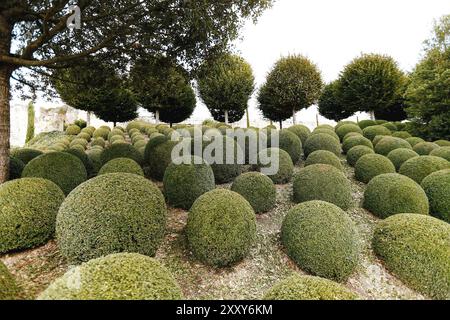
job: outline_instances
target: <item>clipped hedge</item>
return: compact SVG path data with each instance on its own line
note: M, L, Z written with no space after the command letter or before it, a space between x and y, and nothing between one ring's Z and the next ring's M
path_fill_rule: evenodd
M412 137L404 139L413 147L418 144L422 142L426 142L421 138L417 137Z
M163 181L164 176L166 169L170 164L172 162L171 155L173 149L179 142L167 140L166 136L159 136L148 141L145 151L145 163L148 167L148 172L151 178L159 181Z
M362 156L356 163L355 166L355 176L357 180L364 183L368 183L375 177L381 174L391 173L395 173L396 171L394 164L386 157L382 155L376 154L370 154Z
M365 146L369 148L373 149L373 145L371 141L368 139L362 136L354 136L346 139L342 144L343 152L346 153L352 148L356 146Z
M20 291L19 287L18 287L14 278L5 265L0 261L0 301L3 300L16 300Z
M430 175L423 180L421 185L428 197L430 204L430 211L432 215L440 219L450 223L450 169L435 172Z
M74 135L74 136L78 135L81 131L81 128L79 126L72 124L73 125L69 125L66 129L66 134L70 135Z
M136 162L140 165L144 162L141 154L136 148L131 145L127 143L118 143L112 145L104 150L101 156L102 163L105 164L110 161L117 158L130 158Z
M433 156L421 156L419 157L415 157L408 160L400 167L399 173L403 175L407 176L414 180L419 184L429 175L434 172L446 169L450 169L450 163L446 160L442 158Z
M267 176L276 184L284 184L289 182L292 178L294 170L294 165L291 158L288 153L283 150L276 148L269 148L261 151L258 155L258 170L261 170L263 168L267 168L278 165L278 169L276 174L272 174ZM261 159L266 156L270 159L275 159L268 162L270 163L262 163Z
M390 137L385 137L379 141L376 145L375 148L375 152L382 155L386 156L393 150L402 148L405 149L411 149L412 151L412 148L408 142L400 138Z
M340 159L333 153L329 151L323 150L319 150L310 154L306 160L305 165L305 167L316 164L327 164L333 166L342 171L343 171L343 167Z
M400 167L404 164L403 163L412 158L419 156L417 153L410 148L401 148L391 151L387 156L387 157L394 165L397 171L399 171Z
M340 140L339 136L335 133L334 129L330 128L321 128L317 127L312 133L312 135L317 134L326 134L332 137L337 141L340 142Z
M327 134L323 133L317 133L311 135L307 140L304 147L304 151L306 158L310 154L315 151L322 150L326 150L331 152L340 157L341 151L341 146L338 140Z
M346 158L347 162L350 166L354 166L361 157L368 154L373 154L375 153L373 149L369 147L361 145L357 145L357 146L351 148L347 153Z
M135 161L129 158L115 158L102 166L98 173L98 175L113 173L129 173L144 176L144 173L140 165Z
M26 165L29 162L35 158L43 154L43 152L39 150L28 148L18 148L20 149L15 149L11 150L11 156L20 160Z
M436 149L435 149L429 154L432 156L440 157L447 160L448 161L450 161L450 147L441 147Z
M279 148L286 151L290 156L294 164L295 164L300 160L302 153L302 143L300 138L295 134L289 130L285 129L279 132Z
M296 125L292 126L287 129L297 135L300 139L303 145L305 144L308 137L310 136L311 132L309 128L303 125Z
M363 136L372 141L377 135L381 135L390 136L392 133L389 129L381 125L374 125L376 126L365 127L367 128L363 129Z
M346 124L336 128L336 133L339 137L341 141L343 141L345 136L349 133L355 132L353 133L358 133L362 134L363 132L361 128L358 125L354 124Z
M84 150L82 150L74 148L71 148L64 151L63 152L71 154L75 156L80 160L81 160L85 168L88 175L88 177L90 177L95 174L94 164L93 163Z
M231 187L232 191L236 192L245 198L250 204L256 213L264 213L274 208L276 201L276 189L272 180L265 175L255 172L250 172L241 175L235 179Z
M412 137L412 136L409 132L405 131L397 131L392 134L393 137L402 138L400 139L405 139L405 140Z
M106 128L101 127L97 129L94 132L92 137L94 138L98 138L100 137L107 141L108 137L108 136L110 132L111 131Z
M430 155L430 153L434 150L439 148L440 146L434 143L428 142L423 142L416 144L413 148L414 151L420 155L424 156L426 155Z

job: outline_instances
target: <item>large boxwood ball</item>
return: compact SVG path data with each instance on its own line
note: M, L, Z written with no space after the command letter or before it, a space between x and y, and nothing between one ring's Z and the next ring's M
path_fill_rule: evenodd
M354 132L362 134L363 132L361 128L358 125L354 124L346 124L336 128L336 133L339 137L341 141L343 141L345 136L349 133Z
M413 148L414 151L420 155L430 155L430 153L434 150L439 148L440 146L434 143L428 142L423 142L416 144Z
M286 151L290 156L294 164L298 162L300 160L302 153L302 143L299 137L292 132L286 129L279 131L279 148Z
M143 159L141 154L136 148L131 145L127 143L118 143L112 145L104 150L101 156L101 159L104 165L105 164L110 161L117 158L129 158L141 165L143 163Z
M418 157L415 157L408 160L400 167L399 173L406 176L410 177L418 183L421 184L424 178L434 172L446 169L450 169L450 162L442 158L433 156L422 156Z
M101 155L103 151L104 150L100 147L96 148L92 148L87 150L86 153L92 163L93 167L93 174L96 174L100 170L103 165L102 161L101 160Z
M357 146L351 148L347 153L346 158L347 162L350 166L354 166L361 157L367 154L373 154L375 153L373 149L369 147L361 145L357 145Z
M9 160L9 180L14 180L20 178L22 174L25 164L20 160L14 157L10 157Z
M314 152L309 155L305 162L305 167L308 166L316 164L327 164L333 166L342 171L343 167L340 159L333 153L329 151L323 150L319 150Z
M362 136L354 136L346 139L342 144L343 152L346 153L352 148L360 145L368 147L372 149L373 149L373 145L371 141L368 139Z
M334 204L345 210L349 208L352 204L351 186L349 181L341 171L332 166L324 164L315 164L302 169L294 176L293 187L293 201L299 203L314 200L323 200Z
M276 200L276 189L274 183L268 176L255 172L250 172L241 175L235 179L231 187L231 190L240 194L248 201L256 213L261 213L269 211L275 206Z
M391 137L387 135L377 135L372 141L373 146L375 147L380 141L386 137Z
M64 195L60 188L51 181L39 178L24 178L6 182L0 186L0 253L8 252L12 250L27 249L44 243L54 236L56 215L60 206L64 199Z
M363 135L368 139L372 141L377 135L383 135L390 136L392 132L388 129L385 127L381 125L374 125L376 126L365 127L367 128L363 129Z
M205 193L215 188L215 182L214 173L210 165L208 164L202 159L198 157L192 157L190 164L177 164L171 163L165 171L163 180L164 186L164 193L169 204L175 207L182 208L186 210L190 209L196 199Z
M221 267L231 265L241 260L246 256L254 242L256 237L256 223L255 214L250 204L242 196L235 192L224 189L216 189L204 194L195 201L189 213L187 223L186 229L189 245L194 255L201 261L209 265Z
M421 138L417 137L412 137L404 139L413 147L418 144L422 142L426 142Z
M353 272L358 263L359 249L359 240L355 225L342 209L330 203L322 201L310 201L298 205L289 211L283 222L281 230L281 240L286 249L288 254L298 265L301 269L318 276L338 281L345 281Z
M450 147L441 147L436 149L435 149L429 154L432 156L440 157L447 160L448 161L450 161Z
M263 300L354 300L358 299L358 296L343 285L330 280L312 276L305 276L296 274L288 278L277 283L265 293Z
M82 161L74 155L61 152L52 152L50 153L44 154L30 161L25 167L22 173L22 177L37 177L47 179L57 184L67 196L70 192L77 186L87 180L87 171Z
M385 122L382 124L381 125L387 128L393 132L397 132L398 128L397 127L394 123L389 122Z
M66 272L63 276L55 280L38 298L41 300L178 300L183 298L181 289L169 271L155 259L142 255L134 253L118 253L91 260Z
M309 128L303 125L296 125L289 127L287 130L291 131L299 137L302 143L303 146L311 133L311 132Z
M124 173L114 173L99 176L88 181L81 185L70 194L63 203L58 213L56 225L56 231L58 243L61 252L70 262L78 263L112 253L123 252L134 252L152 256L154 255L162 240L164 234L166 222L166 207L162 193L153 183L143 177L134 174Z
M135 161L129 158L116 158L111 160L101 167L98 173L98 175L113 173L130 173L139 175L144 177L144 173L140 165Z
M18 148L20 149L15 149L11 150L11 156L16 158L22 161L25 165L32 160L37 157L43 154L43 152L39 150L28 148Z
M278 170L276 174L267 176L276 184L284 184L289 182L292 178L294 170L294 165L291 158L288 153L283 150L276 148L269 148L261 151L258 155L258 168L268 168L277 165L276 162L278 162ZM274 159L267 164L262 164L260 160L266 156L270 159Z
M386 157L382 155L376 154L370 154L362 156L355 165L355 176L357 180L364 183L368 183L375 177L381 174L391 173L395 173L396 171L394 164Z
M82 150L74 148L71 148L64 151L63 152L71 154L75 156L82 161L84 166L85 166L88 176L89 177L93 176L95 172L94 165L92 161L88 156L84 150Z
M388 159L393 163L398 172L403 163L412 158L419 156L416 152L409 148L400 148L392 151L387 155Z
M5 300L14 300L18 298L18 295L20 291L19 287L18 287L14 278L5 265L0 260L0 301Z
M339 141L327 134L321 133L313 134L307 139L305 144L304 149L305 156L309 156L312 152L319 150L326 150L331 152L338 156L340 156L342 150Z
M364 193L363 207L382 219L395 214L404 213L412 213L428 215L429 211L429 205L427 197L424 191L416 182L409 178L399 174L383 174L376 177L370 181Z
M373 247L376 254L383 260L386 267L408 285L432 298L446 300L450 299L450 224L435 218L428 216L409 214L398 214L380 222L375 231L373 241Z
M165 136L159 136L150 140L147 144L145 151L145 163L148 167L148 170L150 177L156 180L161 181L163 180L166 169L172 161L172 149L180 142L168 140Z
M412 151L412 148L408 142L400 138L391 137L387 136L389 137L385 137L376 144L375 148L375 152L382 155L386 156L393 150L402 148L405 149L411 149Z
M346 120L342 120L337 123L335 127L335 131L339 129L341 126L349 124L356 125L357 125L357 123L353 121Z
M421 185L428 197L430 204L430 210L432 215L438 218L450 223L450 169L435 172L430 175L423 180Z

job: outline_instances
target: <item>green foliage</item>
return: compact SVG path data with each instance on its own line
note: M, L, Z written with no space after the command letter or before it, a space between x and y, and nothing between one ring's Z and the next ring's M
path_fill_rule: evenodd
M337 140L339 143L340 141L340 139L338 135L336 134L334 129L332 128L325 127L321 126L317 127L316 127L312 133L313 134L317 134L321 133L330 135L331 136Z
M375 124L377 123L373 120L362 120L358 122L358 126L363 130L368 127L373 126L377 125Z
M354 132L362 134L363 132L361 128L358 125L354 124L345 124L336 128L336 132L339 137L341 141L343 141L345 136L349 133L352 132Z
M373 141L375 137L379 135L384 136L389 136L393 133L390 130L385 127L381 125L373 125L375 126L370 126L363 129L363 136L372 141Z
M182 299L182 291L169 271L155 259L138 254L132 253L117 253L89 261L70 270L61 277L55 280L38 298L40 300L177 300ZM77 287L70 284L77 283Z
M100 137L107 141L108 137L108 136L110 132L111 131L105 128L99 128L95 130L93 134L93 138L100 138Z
M147 145L145 151L145 165L148 166L149 172L150 177L154 179L159 181L163 181L164 176L166 169L172 162L171 158L171 154L173 149L179 142L167 140L167 137L163 136L160 136L150 140Z
M343 152L346 153L351 149L356 146L365 146L371 149L373 149L374 148L372 142L368 139L362 136L353 136L344 140L344 141L342 145Z
M421 156L407 160L400 168L399 173L408 177L409 177L418 183L421 184L424 178L434 172L450 168L450 162L442 158L433 156Z
M391 173L395 173L396 171L394 164L386 157L382 155L376 154L368 154L363 156L356 162L355 167L355 176L357 180L364 183L368 183L375 177L381 174Z
M424 156L426 155L430 155L430 153L434 150L439 148L439 145L429 142L422 142L417 144L413 147L413 150L420 155Z
M101 156L102 163L105 164L110 161L117 158L129 158L133 160L139 164L143 164L143 159L141 154L136 148L129 144L124 142L119 142L121 143L114 144L105 149L104 150Z
M298 205L288 212L283 222L281 230L281 239L283 244L286 248L288 255L298 264L300 268L312 274L340 282L344 282L353 272L358 264L359 254L359 240L355 225L342 209L330 203L322 201L310 201Z
M75 148L71 148L64 151L62 151L71 154L75 156L82 161L87 173L89 178L95 174L94 165L91 159L89 158L84 150L74 149Z
M256 221L254 212L248 201L237 193L224 189L215 189L203 195L195 201L188 216L186 231L190 248L195 256L201 261L209 265L222 267L231 265L241 260L246 256L254 242L256 237Z
M10 157L9 160L9 180L13 180L21 178L22 172L25 166L25 165L21 160L14 157Z
M91 143L91 147L96 146L101 146L103 149L106 145L106 144L105 140L101 137L97 138L95 138Z
M309 156L312 152L320 150L325 150L329 151L333 153L337 156L340 156L341 152L341 146L338 140L337 140L328 134L324 133L315 133L310 136L307 140L305 144L304 149L305 156Z
M392 136L395 137L400 138L405 140L412 137L410 133L405 131L395 131L397 132L393 132Z
M0 260L0 301L3 300L13 300L17 299L17 297L20 291L19 287L18 287L14 278L5 265Z
M231 138L226 136L222 136L223 144L222 143L223 157L222 164L216 163L212 163L211 167L214 173L215 179L217 184L222 184L230 182L242 173L242 164L238 163L237 158L238 152L242 152L239 145ZM229 155L227 150L234 150L234 155ZM230 159L233 159L233 163L228 164L227 157L230 157ZM208 145L208 142L204 145L205 149ZM212 155L215 156L215 152L212 152ZM299 139L295 136L299 140Z
M70 125L66 128L66 134L71 135L77 135L81 132L81 128L78 126L74 124Z
M412 158L419 156L417 153L409 148L400 148L392 151L387 155L388 159L393 163L397 171L399 171L401 166L403 165L403 163Z
M112 253L125 252L135 252L150 256L154 255L162 240L165 231L166 219L166 207L162 193L153 183L143 177L134 174L124 173L113 173L95 177L81 185L70 194L63 203L58 213L56 224L56 233L59 247L62 254L69 262L76 263L82 262Z
M0 185L0 254L14 250L27 249L44 243L48 240L53 237L55 230L55 223L57 212L64 199L64 195L60 188L51 181L39 178L24 178L10 181ZM0 275L0 284L2 279Z
M321 115L326 118L330 120L339 121L347 118L353 115L355 113L351 110L346 109L339 101L337 90L338 88L338 81L335 81L328 84L324 87L318 102L318 110Z
M289 130L285 129L284 129L279 132L279 148L287 152L290 156L294 164L298 163L301 157L302 153L302 143L299 137L295 134Z
M111 89L105 89L97 93L96 94L94 103L96 108L93 111L96 116L106 122L114 122L114 124L118 122L124 122L132 120L138 116L137 109L138 107L137 102L131 91L123 87L119 86Z
M289 182L292 178L294 170L294 165L291 158L287 152L278 148L271 148L261 151L257 158L261 158L261 154L265 154L267 151L267 155L270 159L275 158L272 162L263 165L259 160L258 165L259 169L266 167L267 168L273 166L273 161L278 161L278 169L277 173L273 175L269 175L269 178L276 184L284 184Z
M446 300L450 299L450 224L428 216L409 214L398 214L380 222L376 228L373 240L373 248L377 255L383 260L386 267L408 285L432 298Z
M432 215L438 218L450 223L450 169L435 172L430 175L423 180L421 185L428 197L430 204L430 211Z
M144 176L144 173L140 165L135 161L129 158L115 158L109 161L104 165L101 168L98 173L98 175L114 173L129 173Z
M442 147L450 146L450 141L444 140L438 140L434 142L436 144Z
M263 213L269 211L275 206L276 200L276 189L272 180L268 177L260 173L250 172L241 175L235 179L231 187L232 191L236 192L245 198L250 204L256 213Z
M31 101L28 105L28 110L27 127L26 138L25 143L27 143L32 139L33 139L35 132L35 110L34 105Z
M403 213L411 213L428 215L429 211L429 205L427 197L425 193L420 186L411 179L402 175L394 173L395 174L383 174L378 176L371 180L366 189L364 195L363 207L377 216L381 218L386 218L392 215Z
M369 154L373 154L375 153L373 149L363 145L359 145L352 147L347 153L346 157L347 163L351 166L355 166L358 160L363 156Z
M91 173L96 174L100 170L103 165L102 161L101 160L101 155L104 149L95 147L86 151L87 156L88 156L92 163L93 167L93 172Z
M412 148L408 142L400 138L398 138L387 136L382 139L376 144L375 148L375 152L382 155L386 156L393 150L402 148L405 149L411 149L412 151Z
M329 151L323 150L319 150L310 154L306 160L305 165L305 167L316 164L327 164L333 166L342 171L343 171L343 167L340 159L333 153Z
M425 142L422 138L416 137L412 137L410 138L406 138L405 140L409 142L412 147L413 147L419 143L424 142Z
M448 161L450 161L450 146L448 147L440 147L431 151L430 155L440 157L447 160Z
M311 133L310 129L307 127L303 125L294 125L287 129L289 130L296 134L300 139L303 145L305 144L307 139Z

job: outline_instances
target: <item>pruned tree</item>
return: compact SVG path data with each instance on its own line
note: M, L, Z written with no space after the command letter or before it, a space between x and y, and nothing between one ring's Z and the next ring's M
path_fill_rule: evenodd
M353 111L348 109L342 104L340 102L337 95L337 81L333 81L325 86L319 99L318 106L318 110L321 115L329 120L340 121L349 117L355 113Z
M137 103L131 91L124 87L118 87L113 89L103 88L97 91L97 95L95 99L92 103L95 106L94 113L97 117L107 122L113 122L114 126L116 126L118 122L125 122L133 120L138 117L137 108L138 108Z

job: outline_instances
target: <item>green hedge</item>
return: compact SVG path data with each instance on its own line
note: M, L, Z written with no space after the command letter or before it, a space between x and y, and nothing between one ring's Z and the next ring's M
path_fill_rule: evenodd
M363 132L361 128L358 125L354 124L346 124L336 128L336 133L339 137L341 141L343 141L345 136L349 133L353 132L362 134Z
M450 168L450 162L442 158L433 156L421 156L419 157L415 157L408 160L400 167L399 173L403 175L407 176L414 180L419 184L429 175L434 172Z
M413 147L413 150L420 155L424 156L425 155L430 155L430 153L434 150L439 148L440 146L434 143L426 142L422 142L417 144Z
M21 160L14 157L10 157L9 160L9 180L13 180L18 179L21 177L25 165Z
M386 157L382 155L376 154L370 154L362 156L356 163L355 166L355 176L357 180L364 183L368 183L375 177L381 174L391 173L395 173L396 171L394 164Z
M430 154L431 156L435 156L440 157L447 160L448 161L450 161L450 147L440 147L438 148L433 150Z
M144 176L144 173L140 165L135 161L129 158L115 158L102 166L98 173L98 175L114 173L129 173Z
M22 161L25 165L32 160L37 157L43 154L43 152L39 150L28 148L18 148L20 149L15 149L11 150L11 156L16 158Z
M258 162L257 169L260 170L263 168L267 167L267 168L274 164L273 161L268 164L267 165L263 165L260 160L263 154L267 152L267 156L271 158L272 156L275 160L274 161L278 161L278 169L277 173L272 175L268 175L271 180L276 184L284 184L289 182L292 178L294 170L294 165L291 158L288 153L283 150L276 148L270 148L261 151L258 156Z
M373 149L369 147L361 145L357 145L357 146L351 148L347 153L346 158L347 162L350 166L354 166L361 157L368 154L373 154L375 153Z
M333 153L329 151L323 150L319 150L314 152L309 155L305 162L305 167L316 164L327 164L333 166L342 171L343 171L343 167L340 159Z
M319 150L326 150L331 152L340 157L341 151L341 146L338 140L327 134L323 133L318 133L316 134L312 134L307 140L304 147L304 152L306 157L313 152Z
M295 164L300 160L302 153L302 144L301 140L297 135L290 131L291 130L284 129L279 132L279 148L286 151L290 156L294 164Z
M74 136L78 135L81 131L81 128L79 126L72 124L73 125L69 125L66 129L66 134L70 135L74 135Z
M418 144L422 142L426 142L421 138L417 137L412 137L404 139L413 147Z
M354 136L346 139L342 144L343 152L346 153L352 148L356 146L365 146L370 148L373 149L373 145L371 141L368 139L362 136Z
M295 125L290 127L286 130L289 130L295 134L299 137L302 143L303 146L311 133L311 132L309 128L303 125Z
M131 145L127 143L119 143L112 145L104 150L101 156L102 163L105 164L110 161L117 158L129 158L141 165L143 163L143 159L141 154L136 148Z
M179 142L167 140L166 136L160 136L150 140L147 144L145 151L144 162L147 167L148 165L148 172L151 178L159 181L163 180L166 169L170 164L172 162L171 155L173 149Z
M402 148L405 149L411 149L412 151L412 148L408 142L400 138L390 137L385 137L379 141L376 145L375 148L375 152L382 155L386 156L393 150Z
M272 180L265 175L255 172L250 172L241 175L235 179L231 187L231 190L240 194L248 201L256 213L263 213L269 211L275 206L276 200L276 189Z
M427 177L423 180L421 185L428 197L430 204L430 210L432 215L438 218L450 223L450 169L439 171L433 173Z
M0 301L3 300L14 300L18 299L18 295L20 292L20 290L16 283L16 282L13 276L9 271L5 265L0 261Z
M401 166L403 165L403 163L412 158L419 156L416 152L409 148L400 148L392 151L387 155L388 159L393 163L397 171L399 171Z
M370 126L363 129L363 135L368 139L372 141L378 135L384 135L389 136L393 133L390 130L385 127L381 125L376 125L374 126Z

